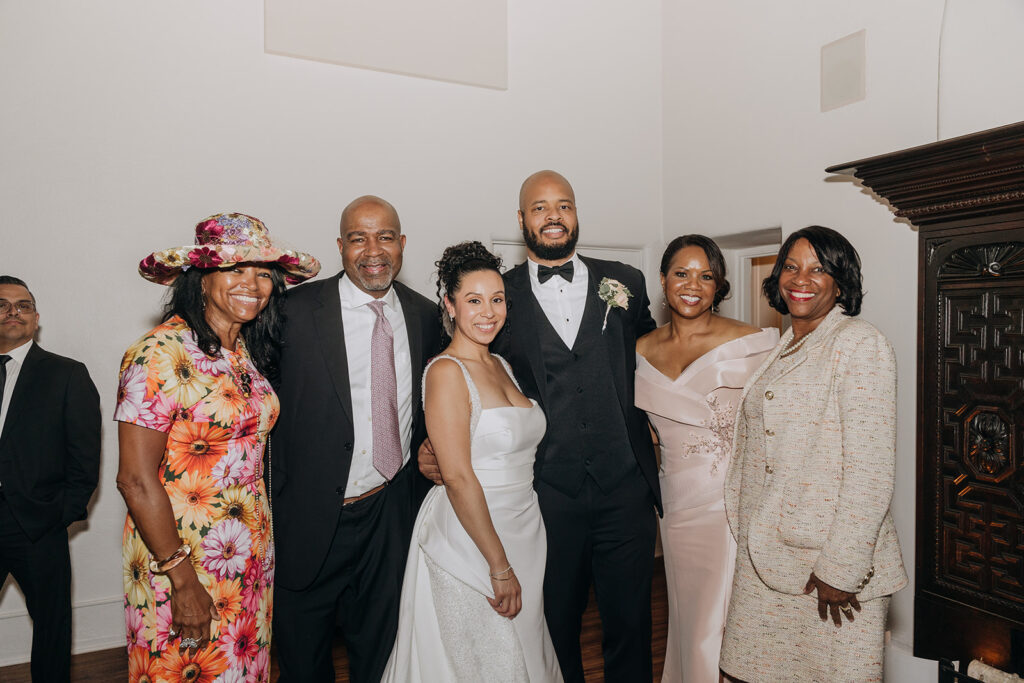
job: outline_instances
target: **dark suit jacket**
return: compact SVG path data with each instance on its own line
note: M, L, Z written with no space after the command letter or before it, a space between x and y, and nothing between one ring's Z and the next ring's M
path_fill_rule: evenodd
M53 529L86 518L88 502L98 483L101 437L101 421L99 396L85 366L80 362L48 352L33 343L27 354L14 388L0 441L0 483L13 515L27 535L34 541Z
M630 442L639 467L650 487L660 512L661 498L656 460L645 413L634 406L635 343L637 338L657 327L649 311L649 301L643 276L637 269L622 263L580 256L588 270L589 285L596 291L604 277L622 282L632 294L628 309L612 309L608 316L606 330L580 328L579 334L601 334L606 341L617 397L626 422ZM544 407L546 401L545 384L546 372L537 330L539 325L550 324L534 304L536 299L532 291L527 263L523 263L504 274L509 307L507 323L493 344L491 349L508 360L524 393ZM546 438L538 447L535 471L540 472L544 462Z
M341 273L331 278L312 282L289 290L286 301L286 327L280 367L279 398L282 410L271 437L271 482L277 556L276 578L284 587L299 591L314 580L332 541L349 474L354 440L351 397L338 282ZM424 363L440 350L440 327L436 304L397 281L393 284L405 317L412 361L412 459L426 434L422 410L420 385ZM430 483L416 471L415 495L421 496Z

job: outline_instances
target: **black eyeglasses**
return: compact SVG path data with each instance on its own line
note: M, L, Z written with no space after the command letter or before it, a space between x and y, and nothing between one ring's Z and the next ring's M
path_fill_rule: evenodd
M36 308L34 303L27 300L12 302L4 300L0 300L0 315L7 315L11 310L13 308L20 313L30 314L35 312Z

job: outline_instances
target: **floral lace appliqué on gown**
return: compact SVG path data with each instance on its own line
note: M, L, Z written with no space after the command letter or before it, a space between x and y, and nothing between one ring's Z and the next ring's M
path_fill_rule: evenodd
M710 433L695 440L683 444L681 454L687 458L693 455L712 455L710 472L712 476L718 474L720 466L731 453L736 410L736 405L733 401L721 405L717 396L712 396L707 399L708 408L711 412L711 418L703 425Z

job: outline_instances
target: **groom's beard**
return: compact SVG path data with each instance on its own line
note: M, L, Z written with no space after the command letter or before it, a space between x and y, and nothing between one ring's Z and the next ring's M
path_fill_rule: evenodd
M579 222L569 233L566 242L555 244L544 244L539 241L539 235L534 235L532 231L524 227L522 231L525 243L529 250L539 259L551 261L558 261L566 259L573 254L578 240L579 232ZM566 229L564 223L547 223L541 230L550 225L558 225Z

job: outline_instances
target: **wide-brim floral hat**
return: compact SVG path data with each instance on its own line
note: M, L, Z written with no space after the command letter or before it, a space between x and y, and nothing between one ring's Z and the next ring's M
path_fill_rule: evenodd
M217 268L245 262L275 264L285 270L287 283L294 284L317 275L321 267L319 261L310 254L284 247L272 241L264 223L256 218L241 213L220 213L202 220L195 226L195 245L171 248L152 253L139 263L139 273L148 280L166 285L171 284L180 273L191 267L204 268Z

